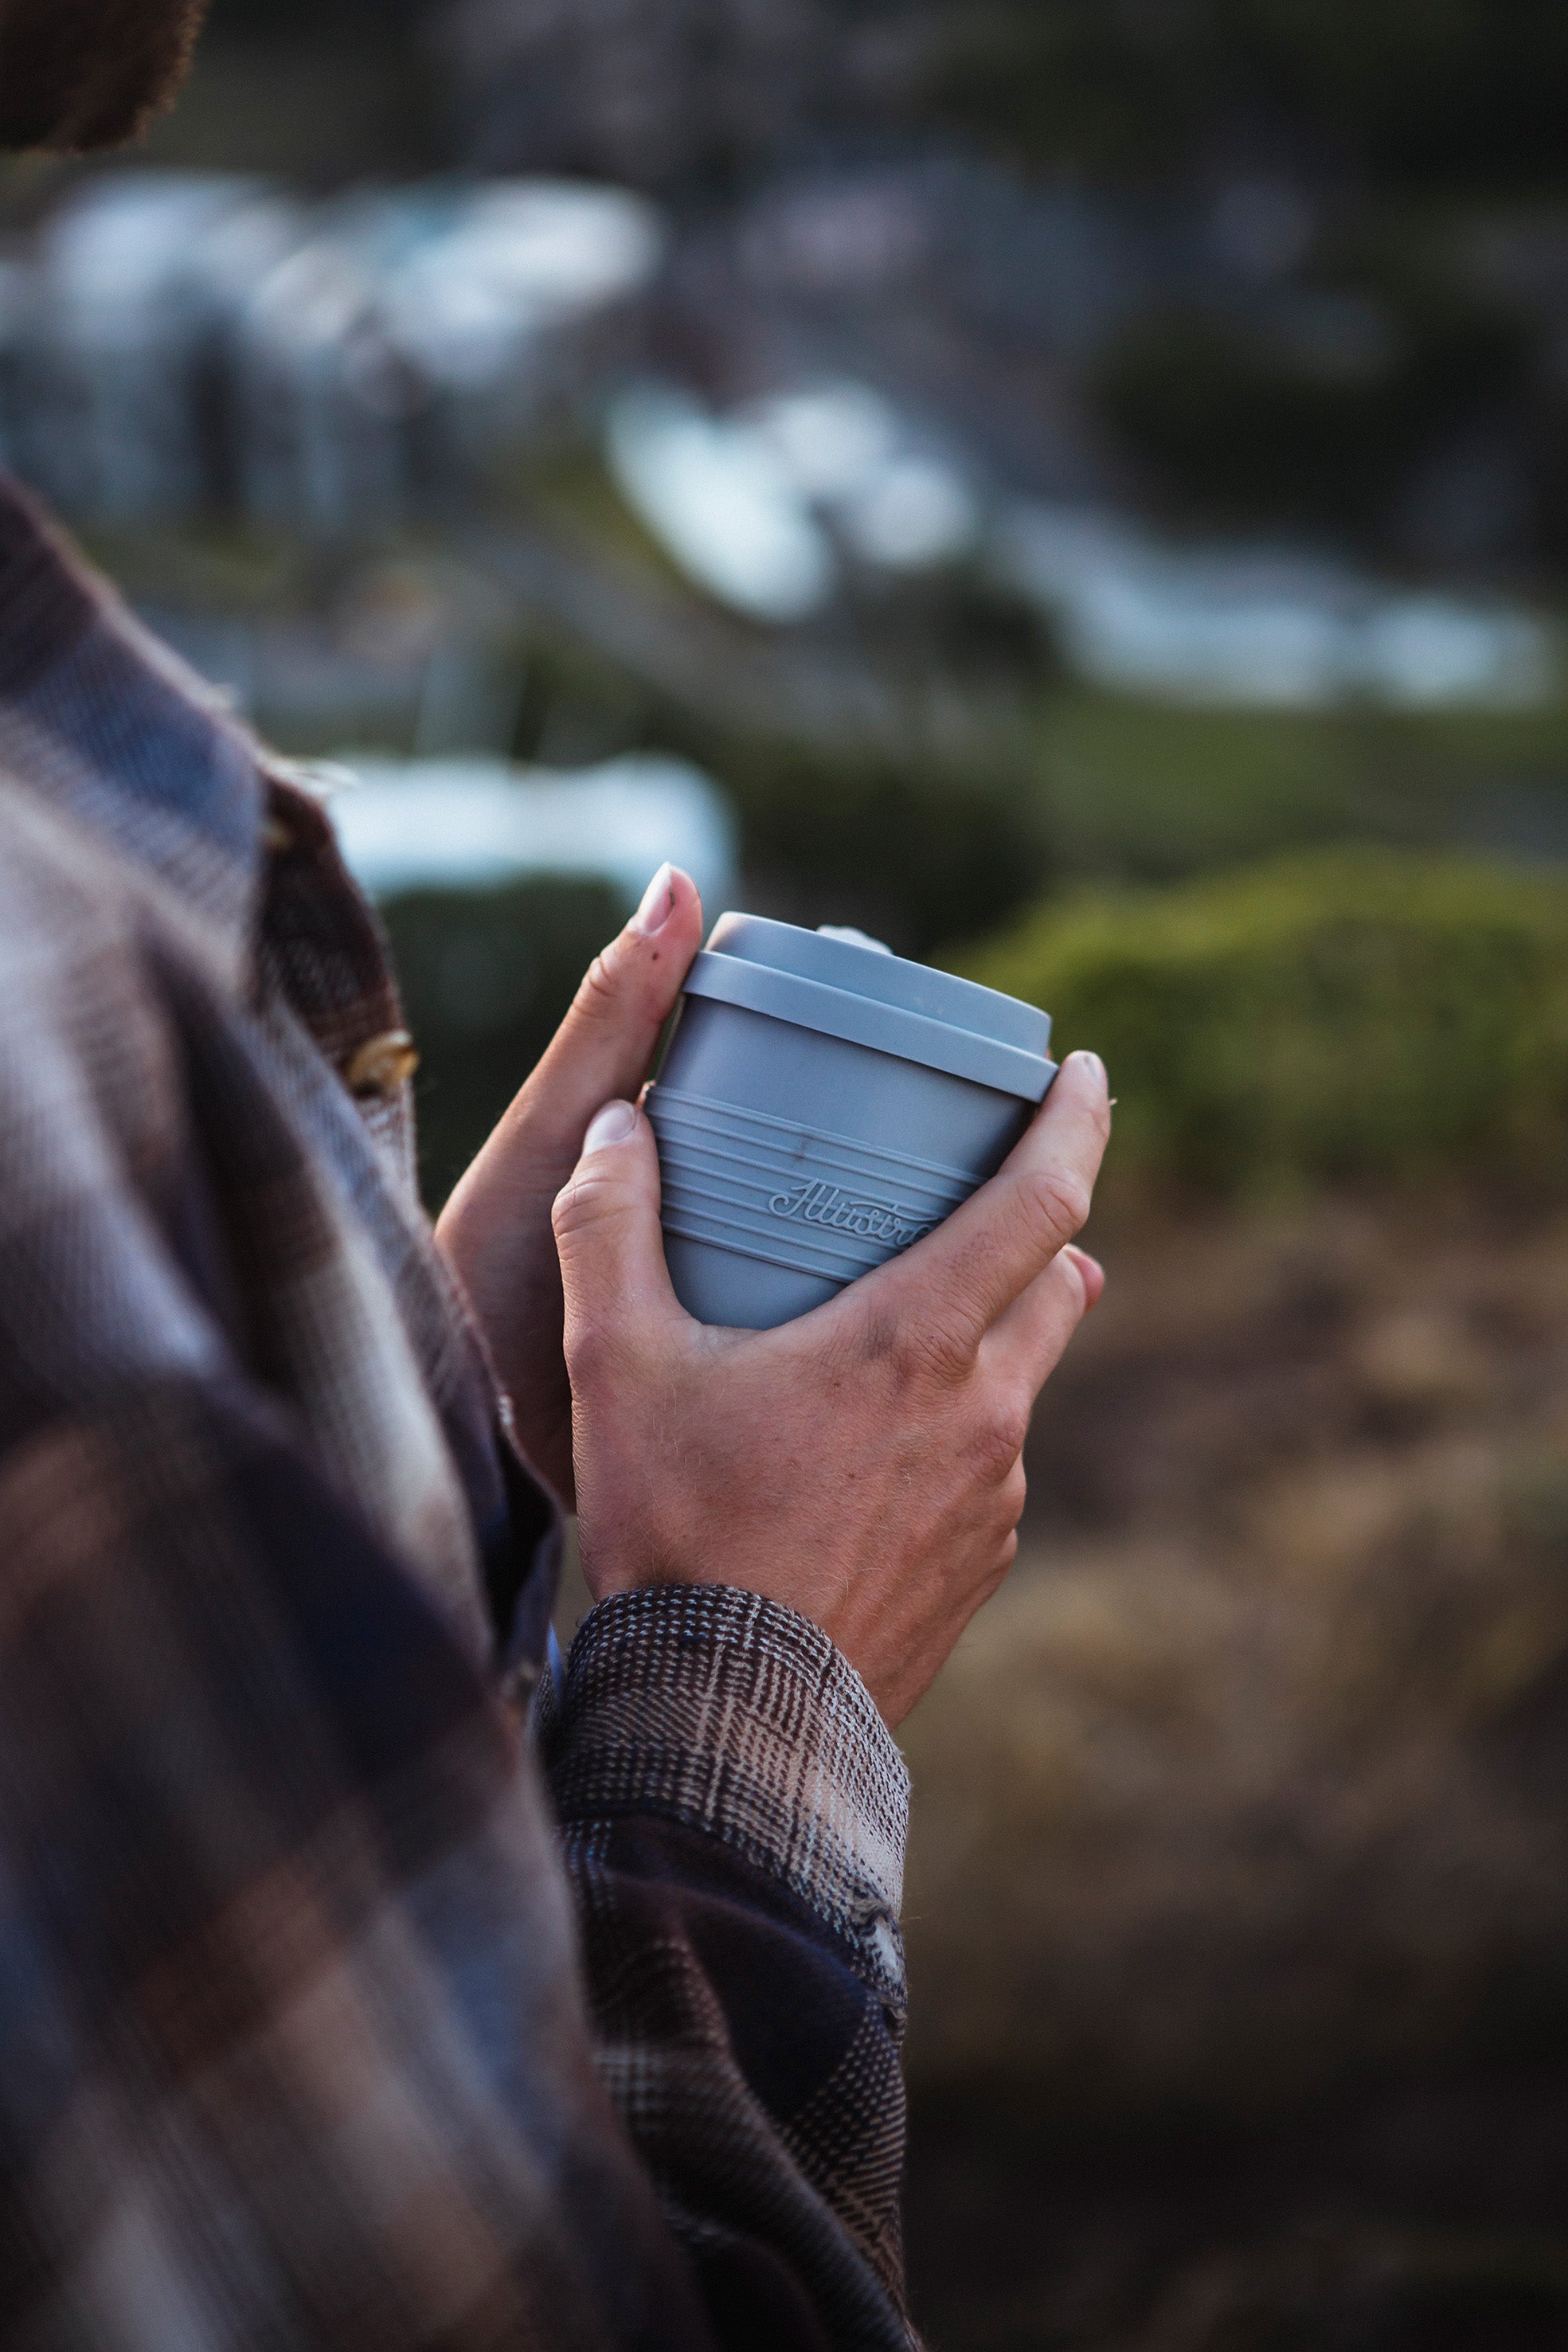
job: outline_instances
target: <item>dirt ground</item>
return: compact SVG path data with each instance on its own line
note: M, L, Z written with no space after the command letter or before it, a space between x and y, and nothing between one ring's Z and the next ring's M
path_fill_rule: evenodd
M1481 2064L1418 2079L1343 2088L1332 2098L1263 2124L1209 2117L1148 2117L1137 2130L1055 2131L1021 2109L958 2101L916 2105L905 2220L915 2310L934 2352L1559 2352L1568 2341L1568 2242L1562 2194L1568 2173L1568 2066Z
M1046 1395L1030 1450L1032 1498L1020 1565L905 1731L916 1799L906 1918L914 1990L911 2255L918 2307L937 2347L1179 2352L1568 2346L1568 1222L1462 1202L1338 1201L1267 1215L1150 1219L1099 1237L1111 1277L1105 1301Z

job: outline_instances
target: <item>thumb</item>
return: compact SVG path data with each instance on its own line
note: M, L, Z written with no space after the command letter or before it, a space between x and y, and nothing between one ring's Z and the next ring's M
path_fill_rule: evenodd
M560 1028L507 1116L522 1122L533 1155L563 1170L575 1154L590 1117L611 1097L635 1096L646 1076L662 1028L677 1002L683 982L702 940L701 900L690 878L666 863L654 877L635 916L591 967Z
M568 1363L595 1341L621 1335L636 1324L684 1318L669 1280L660 1224L661 1182L654 1137L646 1117L630 1102L617 1100L600 1109L589 1128L576 1171L555 1202L553 1223L562 1275Z

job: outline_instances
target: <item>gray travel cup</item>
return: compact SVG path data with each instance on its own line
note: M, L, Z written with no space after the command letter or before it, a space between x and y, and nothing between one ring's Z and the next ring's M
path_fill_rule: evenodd
M800 1317L931 1231L998 1168L1053 1081L1050 1017L1033 1007L958 978L902 960L857 934L813 932L741 913L723 914L688 976L675 1028L647 1106L663 1168L663 1229L674 1290L690 1313L706 1323L766 1329Z

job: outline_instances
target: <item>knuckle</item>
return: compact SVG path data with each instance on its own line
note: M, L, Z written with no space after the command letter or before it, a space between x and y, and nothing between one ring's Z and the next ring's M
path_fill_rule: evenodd
M602 1019L618 1007L621 992L613 966L612 950L607 949L596 956L580 984L574 1001L573 1011L581 1017L593 1021Z
M1092 1205L1092 1190L1087 1179L1075 1170L1056 1162L1030 1172L1022 1181L1022 1204L1025 1216L1041 1242L1056 1247L1077 1234L1087 1221Z
M577 1393L592 1393L609 1385L620 1393L644 1386L655 1361L649 1352L646 1335L633 1316L627 1315L617 1294L601 1297L569 1296L562 1341L563 1354L570 1384Z
M580 1391L596 1385L603 1376L613 1349L613 1338L610 1326L599 1316L577 1314L569 1319L564 1339L564 1353L569 1379L574 1390Z
M651 1367L635 1328L627 1328L612 1307L580 1308L569 1317L564 1336L563 1352L569 1384L580 1402L612 1398L620 1408L645 1390Z
M873 1365L892 1365L896 1369L902 1365L904 1329L900 1319L876 1295L861 1300L862 1310L855 1334L855 1343L862 1360Z
M971 1606L978 1608L986 1606L1001 1590L1017 1558L1019 1546L1016 1531L1009 1530L999 1534L977 1564L975 1583L971 1589Z
M566 1242L617 1213L623 1204L620 1189L611 1177L578 1171L557 1196L552 1206L552 1228L558 1242Z
M565 1241L581 1229L584 1220L583 1188L574 1177L557 1195L552 1204L551 1218L552 1229L558 1242Z
M902 1384L914 1389L949 1389L966 1378L973 1365L972 1349L941 1324L925 1318L913 1319L895 1333L892 1345L892 1359Z
M1004 1486L1019 1468L1019 1457L1028 1435L1029 1411L1011 1396L989 1398L979 1414L971 1443L971 1458L992 1483Z

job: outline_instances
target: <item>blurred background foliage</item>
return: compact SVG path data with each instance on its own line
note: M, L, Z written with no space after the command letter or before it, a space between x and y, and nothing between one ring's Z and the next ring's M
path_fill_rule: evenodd
M917 2313L940 2352L1516 2352L1568 2342L1568 17L1531 0L219 0L189 97L128 171L28 163L0 174L0 452L58 503L152 625L334 792L347 849L381 902L422 1050L423 1177L433 1207L538 1055L585 966L667 851L702 865L709 898L805 923L844 922L1036 1001L1112 1066L1118 1134L1093 1230L1111 1285L1037 1417L1020 1565L912 1724L910 2250Z
M1531 191L1560 184L1563 135L1557 99L1568 72L1568 29L1549 0L1058 0L1045 6L1003 4L949 9L927 102L956 113L984 138L1004 137L1016 153L1036 166L1075 165L1123 176L1202 168L1239 121L1263 123L1387 186Z
M1201 1193L1257 1199L1359 1179L1449 1181L1467 1176L1550 1199L1557 1195L1568 1134L1568 883L1458 859L1341 851L1156 891L1096 897L1040 910L965 962L969 977L1054 1010L1061 1048L1092 1041L1114 1070L1121 1097L1113 1185L1141 1177Z
M406 1005L413 1008L424 1060L419 1099L419 1158L427 1192L436 1202L445 1199L525 1076L541 1055L592 956L624 919L616 894L602 883L551 879L507 885L478 894L431 889L404 889L388 902L382 916Z

